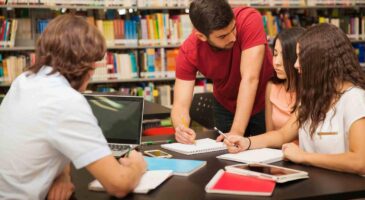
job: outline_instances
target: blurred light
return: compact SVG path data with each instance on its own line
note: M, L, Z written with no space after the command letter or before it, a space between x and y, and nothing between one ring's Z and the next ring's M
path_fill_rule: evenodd
M119 16L120 15L125 15L126 13L126 9L118 9Z

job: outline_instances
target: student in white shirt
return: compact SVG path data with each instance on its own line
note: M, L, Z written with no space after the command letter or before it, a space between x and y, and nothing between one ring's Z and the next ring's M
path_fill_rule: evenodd
M36 62L17 78L12 84L0 107L0 199L59 199L69 199L74 189L70 175L70 161L78 169L85 167L95 178L99 180L109 193L119 197L124 196L136 186L146 169L146 164L141 154L133 151L125 158L118 161L114 158L100 129L90 107L81 92L85 90L89 80L94 71L94 63L103 58L106 50L105 40L99 31L94 27L88 24L82 17L67 14L58 17L51 21L38 41L36 49Z
M365 169L365 75L360 66L349 39L339 28L329 24L319 24L310 28L298 39L297 48L298 59L295 66L301 74L300 95L297 99L299 103L296 112L281 129L258 136L247 138L231 136L225 141L231 153L252 149L268 147L282 148L285 158L296 163L306 164L338 171L365 175ZM288 143L297 137L299 135L299 146L293 143Z

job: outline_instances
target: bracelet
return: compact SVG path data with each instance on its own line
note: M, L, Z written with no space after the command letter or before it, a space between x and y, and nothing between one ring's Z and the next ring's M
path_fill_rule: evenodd
M245 150L245 151L250 149L251 145L251 141L250 137L247 137L248 141L249 141L249 145L248 146Z

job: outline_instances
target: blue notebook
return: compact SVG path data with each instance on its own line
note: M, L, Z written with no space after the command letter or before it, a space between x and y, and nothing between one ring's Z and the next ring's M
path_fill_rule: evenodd
M174 175L188 176L201 168L206 165L206 161L195 160L175 159L147 157L144 157L146 161L148 166L148 170L172 170Z

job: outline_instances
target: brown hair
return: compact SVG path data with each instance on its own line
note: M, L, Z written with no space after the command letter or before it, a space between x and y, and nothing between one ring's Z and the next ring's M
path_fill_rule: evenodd
M36 73L45 65L53 67L53 70L50 74L58 72L66 78L74 89L78 90L84 81L89 71L93 69L93 63L103 58L105 54L106 48L105 39L97 29L86 22L82 17L71 14L66 14L57 17L50 22L45 30L41 35L37 42L36 49L36 55L35 64L29 67L28 70L34 73Z
M282 48L282 53L283 63L284 69L287 77L285 81L285 79L280 79L277 75L275 71L273 76L270 80L275 84L281 84L287 81L286 91L294 91L298 97L300 92L299 83L299 76L298 71L293 67L297 59L296 50L297 39L298 39L300 35L304 33L305 29L301 27L293 27L293 28L282 30L275 38L273 44L273 51L277 41L279 40L281 44ZM296 104L292 108L291 112L294 112L297 106Z
M342 94L339 88L344 82L349 82L361 88L365 89L365 75L360 66L351 43L349 39L343 31L333 25L324 23L311 27L298 39L299 49L299 62L302 70L301 79L301 90L300 97L296 100L300 101L298 118L299 126L302 127L306 122L310 122L310 134L313 135L319 124L324 121L326 114L333 104L339 99Z

